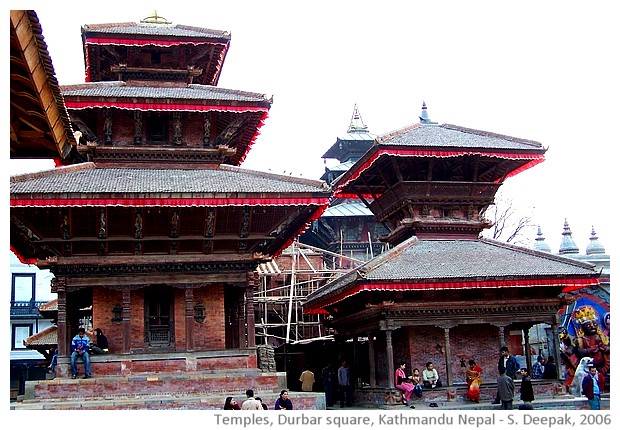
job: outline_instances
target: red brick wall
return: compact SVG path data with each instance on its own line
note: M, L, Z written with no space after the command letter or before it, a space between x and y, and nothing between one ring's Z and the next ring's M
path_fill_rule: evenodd
M203 323L194 322L194 342L195 350L218 350L225 349L225 330L226 326L224 300L224 288L223 284L210 284L210 285L194 291L194 304L204 304L206 311L206 317Z
M112 310L115 306L122 307L122 292L104 288L93 288L93 328L101 328L104 334L108 339L110 353L118 353L122 351L122 324L116 324L112 322L113 313Z

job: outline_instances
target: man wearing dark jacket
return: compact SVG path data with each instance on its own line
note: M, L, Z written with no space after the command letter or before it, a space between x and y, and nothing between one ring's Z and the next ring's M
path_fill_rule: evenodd
M514 380L516 378L516 374L519 369L519 365L517 360L515 356L510 354L508 347L502 346L500 349L500 356L498 362L498 371L500 375L504 373L510 378ZM500 397L498 392L495 399L491 404L500 404Z
M600 373L598 373L596 367L590 366L588 375L585 375L582 381L582 393L588 398L588 402L591 410L600 410L600 395L603 391L605 383L604 376Z

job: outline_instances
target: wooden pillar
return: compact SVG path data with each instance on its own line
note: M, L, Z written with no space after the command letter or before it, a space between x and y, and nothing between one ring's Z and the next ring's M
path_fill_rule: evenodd
M185 322L186 344L186 351L194 351L194 298L193 289L186 287L185 290Z
M376 361L374 349L374 338L372 332L368 336L368 351L369 373L369 383L371 388L375 388L377 384L376 377Z
M128 287L124 287L122 293L122 331L123 329L122 353L131 353L131 338L132 340L131 331L131 289Z
M246 310L247 332L247 345L249 349L255 347L255 323L254 300L254 292L258 283L257 275L253 272L247 272L246 277L247 282L246 293Z
M529 328L530 330L531 326L527 326L523 328L524 335L525 347L526 366L531 377L532 368L531 357L530 351L531 349L529 333Z
M238 345L239 348L246 348L246 343L245 304L245 289L242 290L240 289L238 297L236 317L237 321Z
M386 332L386 348L388 367L388 377L389 385L388 385L390 389L395 389L394 378L395 371L393 354L392 335L392 330L387 328Z
M563 380L563 373L561 369L563 369L563 363L561 359L560 351L560 347L558 343L559 339L557 334L558 332L558 324L559 323L555 322L551 324L552 330L552 346L554 351L554 355L556 364L556 368L558 373L558 377ZM557 314L556 317L557 319Z
M506 326L506 324L494 324L498 329L498 342L499 340L498 352L501 347L506 346L505 339L504 331Z
M58 312L57 315L57 338L58 356L67 356L69 353L69 343L67 325L67 309L66 278L62 277L52 279L52 291L56 291L58 300L57 305Z
M451 359L450 336L450 327L444 327L444 336L445 354L446 376L446 382L448 386L452 386L452 364Z

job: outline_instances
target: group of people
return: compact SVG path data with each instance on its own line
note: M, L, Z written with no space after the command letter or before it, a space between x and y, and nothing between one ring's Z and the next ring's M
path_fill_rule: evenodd
M268 406L263 401L261 397L255 396L254 389L246 389L246 398L240 405L233 396L226 397L223 409L226 410L268 410ZM288 390L281 390L280 394L274 405L274 410L293 410L293 405L291 399L290 401Z
M532 366L532 372L531 377L534 379L558 379L558 374L557 369L554 358L550 356L546 359L542 354L538 354L537 360Z
M84 328L80 327L77 333L72 339L70 347L71 354L70 359L71 374L73 379L76 379L78 375L77 366L77 359L80 358L84 364L84 379L91 378L90 358L90 354L105 354L109 352L109 346L107 338L100 328L95 329L96 340L93 343L87 335ZM56 350L51 360L48 370L54 374L58 356Z
M328 362L321 372L321 382L322 382L325 394L326 404L329 407L334 406L336 400L334 394L334 383L337 382L338 390L338 398L341 408L352 406L352 396L353 392L352 379L350 367L346 360L343 359L339 368L335 371L330 361Z
M402 360L398 363L398 367L395 372L395 387L403 392L403 404L408 405L412 408L416 407L410 403L411 398L414 394L418 399L422 397L424 389L434 389L443 385L432 361L427 362L422 372L418 368L414 368L409 376L406 371L407 365L406 361Z

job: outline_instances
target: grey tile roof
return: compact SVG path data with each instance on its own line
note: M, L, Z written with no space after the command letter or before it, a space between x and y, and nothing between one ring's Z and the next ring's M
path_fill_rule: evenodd
M327 197L331 194L325 182L255 171L224 165L214 169L184 169L114 168L98 168L92 163L85 163L80 165L76 165L33 174L26 174L11 177L10 191L13 198L28 198L32 196L41 196L45 198L63 198L85 196L122 196L133 197L155 195L162 197L161 193L174 193L174 197L196 197L206 198L233 193L259 195L296 193L305 195L309 193L319 193Z
M311 294L307 298L307 303L318 302L322 298L335 295L359 284L379 282L409 283L424 282L442 282L454 280L470 281L500 279L532 279L551 278L592 277L596 275L593 265L576 261L572 259L487 239L440 239L429 239L421 240L413 237L337 279Z
M382 136L377 139L380 145L399 145L444 148L467 148L521 150L544 150L539 142L478 130L448 124L434 125L427 125L415 124Z
M123 35L121 34L134 35L169 36L194 38L198 37L207 38L221 38L230 39L230 32L226 31L209 29L182 25L166 24L149 24L130 22L125 23L95 24L86 24L82 26L82 33L93 34L100 34Z
M131 86L121 81L112 82L97 82L74 85L67 85L60 87L64 98L77 97L126 98L126 99L137 98L164 99L229 101L242 102L270 102L266 95L257 93L227 89L215 86L192 84L182 87L140 86Z

